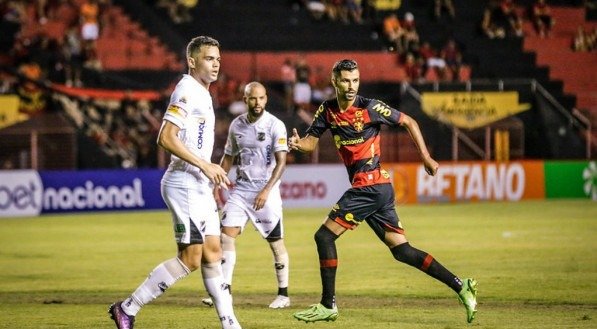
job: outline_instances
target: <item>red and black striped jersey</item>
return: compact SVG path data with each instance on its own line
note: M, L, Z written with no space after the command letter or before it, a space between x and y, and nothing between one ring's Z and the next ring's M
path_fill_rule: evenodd
M342 160L347 169L349 178L353 187L366 186L389 182L389 175L381 169L380 158L381 154L380 143L380 132L382 124L393 126L399 125L402 117L402 113L378 100L366 98L357 95L353 105L344 111L340 110L336 99L326 101L322 103L315 114L312 124L307 130L307 134L320 138L326 130L330 129L335 145Z

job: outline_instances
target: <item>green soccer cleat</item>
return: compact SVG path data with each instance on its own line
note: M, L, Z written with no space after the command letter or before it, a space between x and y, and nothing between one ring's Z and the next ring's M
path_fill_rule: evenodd
M330 309L327 308L321 304L313 304L306 310L297 312L292 315L296 318L301 321L309 322L324 321L335 321L338 316L338 312L337 307Z
M476 280L471 278L463 279L463 285L461 290L458 295L460 302L465 306L467 315L467 322L471 323L475 317L477 312L476 308L477 304L476 298L477 290L476 288L477 284Z

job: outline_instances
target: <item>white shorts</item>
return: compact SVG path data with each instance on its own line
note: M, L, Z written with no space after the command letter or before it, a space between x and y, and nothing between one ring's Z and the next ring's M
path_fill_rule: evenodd
M254 226L264 238L283 238L282 205L281 195L274 190L270 194L263 208L257 211L253 209L254 200L258 193L252 192L233 190L228 198L224 207L221 222L223 227L239 227L243 230L248 220L251 220Z
M171 212L174 232L177 244L203 244L206 235L220 236L220 227L218 209L210 189L201 190L167 186L162 184L161 187L161 193L164 200Z

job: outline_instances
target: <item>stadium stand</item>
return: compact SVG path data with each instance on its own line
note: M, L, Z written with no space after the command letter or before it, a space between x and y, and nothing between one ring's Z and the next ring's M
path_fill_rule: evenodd
M577 100L576 107L585 110L590 113L597 114L597 83L595 76L595 69L597 65L597 57L593 51L581 52L575 52L572 48L574 36L579 26L583 26L587 32L597 28L597 22L590 22L585 19L585 9L579 8L554 7L551 11L556 22L551 38L541 38L533 34L529 24L525 24L525 29L528 33L524 41L524 49L537 53L537 64L550 67L550 78L563 81L565 92L576 95ZM593 125L597 124L597 116L593 115Z
M320 67L326 70L340 57L354 57L359 61L363 72L362 94L400 106L420 122L438 159L445 160L453 157L444 141L450 138L450 130L426 116L413 104L418 101L404 98L404 82L408 80L401 57L387 48L380 36L381 19L390 11L377 11L366 5L360 22L333 20L315 16L299 1L282 1L202 0L193 8L189 8L190 20L174 21L168 9L159 6L159 1L112 0L103 10L101 38L97 41L97 56L102 65L101 74L85 73L83 78L86 87L132 90L150 89L161 93L169 88L184 69L182 50L188 39L198 34L212 35L222 43L224 63L222 73L236 86L257 78L267 84L272 108L285 108L284 87L280 74L282 63L288 58L304 58L313 70ZM429 72L419 81L410 81L414 92L445 90L470 90L472 81L486 80L496 82L500 87L486 87L493 91L503 87L506 80L526 79L537 83L548 92L558 106L571 113L579 107L584 115L593 119L593 128L597 117L593 109L596 103L593 78L580 76L595 69L594 53L573 53L570 49L570 34L574 21L583 21L591 15L578 0L551 0L556 22L553 39L539 39L530 33L530 21L525 21L525 37L508 37L501 39L488 39L479 30L483 11L490 1L462 1L454 1L457 13L453 19L436 19L428 2L404 2L392 11L402 18L407 11L415 16L418 35L435 49L441 49L449 39L455 40L462 53L464 65L454 81L442 81L437 72ZM526 130L520 152L516 156L530 158L576 158L585 156L583 144L576 136L550 137L550 126L533 135ZM58 39L77 16L75 8L64 6L44 24L37 24L35 20L27 20L22 29L22 36L47 35ZM402 145L398 150L384 154L385 161L418 161L411 143L405 143L403 134L388 130L384 139L390 145ZM320 152L312 159L296 159L296 161L337 161L334 146L322 143ZM291 111L277 114L300 129L305 127L304 119ZM530 128L549 119L527 114L518 116ZM522 14L534 1L520 0L516 2ZM520 88L521 101L533 102L533 96ZM590 69L584 70L572 68L567 64L581 61ZM550 148L541 144L545 138L559 140ZM214 85L214 97L218 106L220 86ZM4 49L12 40L3 35L2 42ZM553 125L558 125L564 119L552 118ZM586 22L588 29L595 25ZM476 84L472 88L486 88ZM2 64L8 60L4 54ZM13 29L15 24L5 24ZM115 161L119 167L123 161Z

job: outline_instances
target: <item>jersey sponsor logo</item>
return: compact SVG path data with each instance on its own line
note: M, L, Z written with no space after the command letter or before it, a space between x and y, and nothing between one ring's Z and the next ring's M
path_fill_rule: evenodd
M186 118L188 114L187 111L176 105L172 104L168 107L167 111L169 114L182 118Z
M246 182L259 184L263 184L268 182L268 179L250 179L246 177L239 175L238 177L237 175L236 181L240 183L242 182Z
M257 136L257 140L260 141L265 141L265 132L258 132Z
M272 147L271 145L267 145L266 148L266 165L269 166L272 162Z
M355 138L357 139L352 139L342 140L340 135L334 135L334 141L337 149L340 149L341 146L346 146L360 144L366 141L365 140L363 137Z
M377 103L377 104L373 106L373 109L380 114L385 117L389 117L391 115L391 111L389 107L386 105L382 103Z
M287 144L287 139L285 138L279 138L277 142L277 144L282 145L283 145Z
M203 140L204 140L203 136L205 128L205 122L206 122L205 118L200 117L199 119L198 117L198 131L197 144L197 148L200 149L203 147Z

